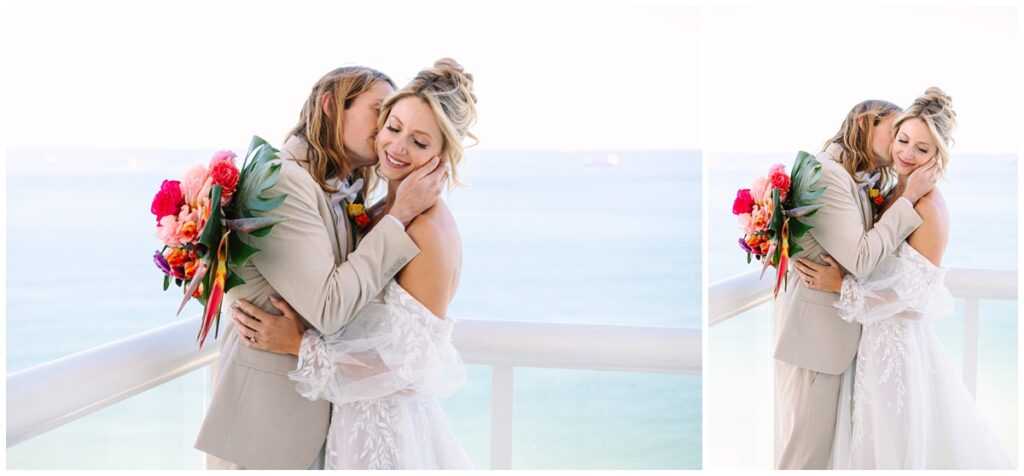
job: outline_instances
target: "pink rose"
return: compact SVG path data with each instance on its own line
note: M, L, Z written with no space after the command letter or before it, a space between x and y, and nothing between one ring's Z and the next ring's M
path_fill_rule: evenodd
M166 245L170 247L177 247L181 245L181 242L178 235L178 221L176 215L170 214L163 217L160 221L155 233L156 237L162 241Z
M179 181L164 180L159 191L155 196L151 205L151 211L156 217L158 224L162 218L168 215L176 215L184 200Z
M202 195L202 189L209 176L208 172L206 167L200 164L193 167L187 171L182 182L181 189L187 203L192 207L196 207L199 199Z
M742 213L737 215L737 222L740 229L746 234L750 234L754 232L751 227L751 213Z
M732 208L733 213L737 215L751 212L753 205L753 198L750 189L741 189L737 191L736 199L734 199L733 210Z
M768 183L766 177L758 177L754 182L751 187L750 192L755 202L760 203L766 202L764 196L768 188Z

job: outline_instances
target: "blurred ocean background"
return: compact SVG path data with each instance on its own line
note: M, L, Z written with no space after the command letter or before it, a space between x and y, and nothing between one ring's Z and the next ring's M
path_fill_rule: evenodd
M705 386L708 396L709 435L706 441L710 452L707 461L730 461L730 468L768 468L772 466L771 454L772 350L770 305L763 305L711 328L708 333L708 356L704 364ZM957 154L954 148L946 175L938 184L949 208L951 223L949 243L943 261L944 268L1018 269L1018 161L1016 155L981 155ZM1016 462L1018 418L1018 306L1016 301L982 301L980 307L977 384L977 402L1007 452ZM766 174L771 164L782 163L791 171L794 154L744 155L708 154L708 263L710 284L754 268L736 243L741 234L731 210L737 189L749 188L755 178ZM958 370L962 368L964 324L964 301L958 298L954 314L933 322L948 356Z
M461 286L449 313L457 318L686 327L701 326L701 157L698 151L470 151L459 174L468 185L447 197L459 223L465 252ZM149 205L163 179L177 179L193 164L206 162L214 151L33 151L9 150L7 168L7 244L6 359L9 373L174 321L180 293L161 289L162 280L150 257L159 246ZM701 467L701 377L520 368L516 370L513 469L697 469ZM205 411L209 375L200 370L11 448L6 451L7 469L88 468L202 468L202 454L191 447ZM471 366L469 383L444 403L450 421L478 468L489 467L490 367ZM1015 242L999 251L1015 263ZM201 308L192 303L182 314L197 315Z

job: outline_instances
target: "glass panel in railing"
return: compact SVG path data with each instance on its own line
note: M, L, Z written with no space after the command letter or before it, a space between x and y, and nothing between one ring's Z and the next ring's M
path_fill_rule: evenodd
M773 402L772 315L772 305L766 303L724 321L708 329L708 342L707 359L704 364L705 385L708 395L714 395L706 403L707 421L715 423L706 429L707 457L704 468L760 469L772 466Z
M701 465L701 378L691 376L527 368L520 368L515 371L516 382L512 458L512 469L699 469Z
M192 448L205 410L204 387L209 375L204 371L196 371L126 400L6 449L6 469L202 469L204 464L203 454Z
M1003 447L1014 461L1018 461L1018 386L1018 354L1017 341L1019 322L1017 301L981 301L980 306L980 316L978 348L977 389L976 396L977 402Z
M491 366L467 365L467 383L448 398L441 401L444 410L452 429L477 469L487 469L490 465L491 417Z

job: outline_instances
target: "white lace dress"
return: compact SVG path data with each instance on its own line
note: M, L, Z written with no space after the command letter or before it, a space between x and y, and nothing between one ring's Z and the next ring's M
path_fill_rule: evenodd
M326 452L325 469L462 469L472 467L469 458L448 424L437 397L447 397L465 382L465 370L460 357L452 343L453 320L440 320L395 282L391 280L383 292L338 333L325 336L309 329L303 337L297 370L289 374L300 394L310 399L326 399L333 403Z
M907 243L903 243L892 255L884 259L871 275L862 279L844 278L841 299L835 305L843 319L864 324L857 359L844 374L831 465L834 469L977 469L1012 468L1012 463L989 429L974 400L946 356L930 320L948 315L953 309L952 296L944 284L945 270L935 266Z

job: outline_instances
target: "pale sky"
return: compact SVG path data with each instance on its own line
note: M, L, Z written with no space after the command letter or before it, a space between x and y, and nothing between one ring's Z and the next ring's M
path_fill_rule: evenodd
M484 8L450 7L381 9L352 7L256 8L13 8L7 10L7 147L13 149L212 148L244 146L253 133L278 143L293 124L312 84L327 71L345 64L365 64L387 72L401 85L438 57L453 56L475 76L480 118L477 129L481 149L698 149L700 145L700 14L696 8Z
M707 35L707 150L711 153L793 152L798 149L816 148L837 130L846 113L856 102L871 98L885 99L905 107L929 86L939 86L952 97L959 123L954 153L1015 153L1018 147L1019 41L1017 8L850 7L846 8L722 8L705 10Z

